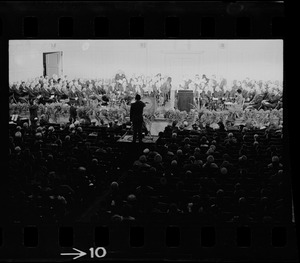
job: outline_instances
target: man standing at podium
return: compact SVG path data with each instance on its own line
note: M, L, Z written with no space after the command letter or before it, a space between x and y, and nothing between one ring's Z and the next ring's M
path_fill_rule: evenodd
M138 135L139 143L142 143L142 134L143 114L143 110L145 106L145 103L141 101L141 97L138 93L135 97L135 102L131 104L130 113L130 121L132 122L133 128L133 141L131 142L135 143L136 141L137 133Z

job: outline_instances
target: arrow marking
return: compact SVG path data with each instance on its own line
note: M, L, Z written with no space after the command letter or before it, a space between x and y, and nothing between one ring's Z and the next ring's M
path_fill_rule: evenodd
M75 250L79 252L80 253L62 253L59 255L68 255L77 256L72 259L74 260L81 257L86 255L87 253L84 252L78 249L74 248L72 249Z

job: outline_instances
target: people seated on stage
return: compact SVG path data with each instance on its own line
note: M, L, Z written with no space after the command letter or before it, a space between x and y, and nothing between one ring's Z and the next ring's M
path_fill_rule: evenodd
M254 97L249 103L245 104L245 109L260 109L260 108L262 104L262 102L267 95L267 94L266 90L265 92L257 93Z
M280 98L278 102L276 107L274 108L277 109L281 109L283 106L283 99L282 94L280 94Z
M258 89L254 87L256 86L251 86L247 88L249 89L248 90L247 94L245 98L245 102L247 103L251 101L254 97L256 94L256 89Z
M37 99L37 103L45 103L74 101L78 105L88 105L89 101L93 100L101 105L102 101L101 99L102 95L106 95L111 98L109 103L105 101L103 106L114 105L121 105L129 95L134 97L134 94L139 93L143 96L155 96L158 106L169 106L165 103L171 100L171 77L167 76L163 77L160 73L154 76L134 75L127 79L125 73L120 73L116 78L106 79L77 79L69 80L66 76L38 77L25 82L23 81L9 84L9 99L10 103L28 103L28 99ZM231 82L222 77L217 79L214 75L208 77L204 74L195 76L193 80L186 77L182 83L176 88L191 89L194 91L194 103L201 107L205 106L208 110L223 110L230 105L224 103L234 103L237 90L241 90L241 95L244 99L243 109L278 109L282 108L282 83L270 81L251 80L248 78ZM174 108L177 108L176 97L176 90L175 92L175 98Z
M29 97L28 93L25 89L24 86L24 82L22 82L22 84L17 88L16 92L17 96L15 97L17 97L19 101L24 103L28 102Z
M28 94L29 98L28 96L29 100L31 99L35 99L36 96L35 95L33 91L32 86L30 83L26 83L26 86L25 84L24 88Z
M56 82L53 87L54 97L55 95L56 100L60 100L62 95L63 95L62 90L61 92L61 87L59 83L60 82Z
M122 80L123 82L123 79L126 79L125 73L123 71L119 70L115 76L115 80L117 81Z
M119 94L122 94L120 93L124 91L123 85L122 87L122 82L120 83L117 82L115 87L115 91Z
M217 110L219 108L220 108L224 94L223 90L221 89L219 85L215 85L217 86L212 90L214 90L212 94L212 109Z
M200 88L199 101L200 99L200 106L207 106L210 101L209 95L206 92L205 88L205 84L203 83L201 83Z
M201 83L202 81L205 85L206 84L210 81L209 80L205 74L203 74L201 79Z
M207 95L210 99L211 101L213 91L215 91L213 89L212 82L209 82L205 87L205 89L203 90L205 90Z
M101 104L101 105L106 106L107 106L109 101L109 97L107 95L103 95L101 98L102 103Z
M223 100L226 101L230 101L230 88L226 85L224 85L223 88Z
M213 97L219 99L217 100L221 100L222 96L223 98L224 93L220 87L221 86L217 85L214 90L213 95Z
M39 84L38 85L40 89L40 93L38 97L37 98L39 99L39 103L45 104L49 99L51 95L48 85L49 84L42 84L44 85Z
M282 97L282 96L279 92L274 89L272 89L267 95L261 103L262 104L261 108L265 110L271 109L275 109L278 105L279 104Z
M239 88L240 85L237 80L233 80L232 85L230 92L230 97L233 98L234 98L238 88Z
M94 96L95 92L91 89L91 86L83 86L82 92L84 93L87 99L96 99L95 94Z
M10 100L9 101L13 103L16 103L17 102L19 98L18 93L18 89L16 85L17 84L10 84L9 89L9 96Z
M243 106L245 100L243 96L242 97L242 93L241 89L237 89L237 92L235 96L235 104L238 106L244 107Z

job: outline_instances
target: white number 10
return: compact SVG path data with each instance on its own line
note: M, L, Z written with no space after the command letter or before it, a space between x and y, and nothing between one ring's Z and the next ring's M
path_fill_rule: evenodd
M103 247L98 247L94 249L92 246L89 250L90 250L91 254L91 258L94 258L94 254L97 258L100 258L105 257L107 253L105 248ZM99 250L101 250L101 254L99 254Z

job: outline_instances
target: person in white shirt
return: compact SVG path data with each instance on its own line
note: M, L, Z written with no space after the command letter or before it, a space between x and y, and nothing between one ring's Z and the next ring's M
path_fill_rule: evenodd
M241 89L238 89L235 97L235 104L238 110L239 109L243 109L243 107L245 99L243 98Z

